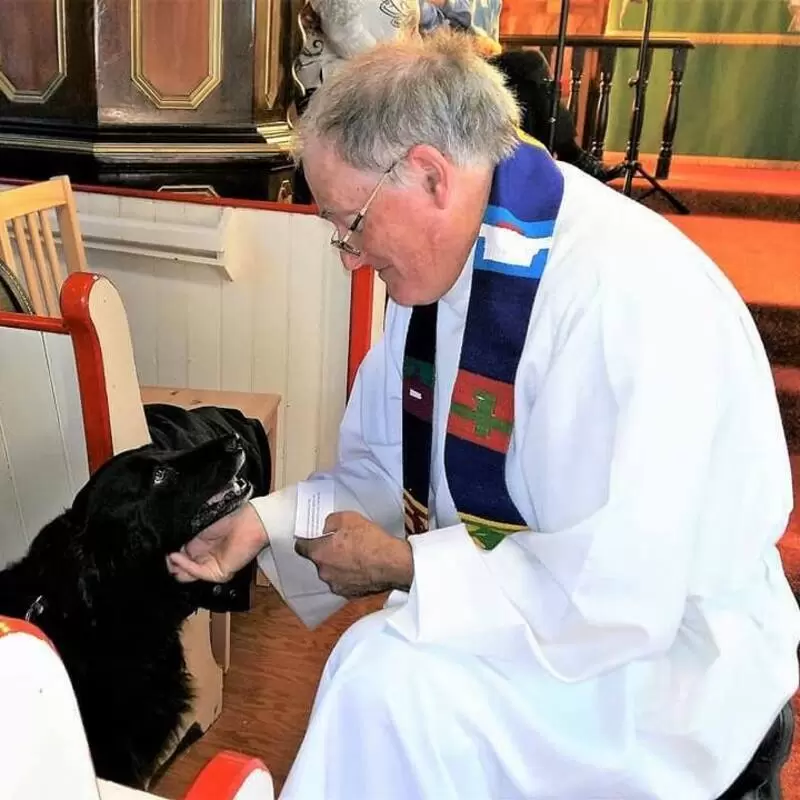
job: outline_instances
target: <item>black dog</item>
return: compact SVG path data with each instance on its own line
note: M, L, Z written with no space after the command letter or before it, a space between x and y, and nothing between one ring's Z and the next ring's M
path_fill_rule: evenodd
M157 761L193 700L179 635L182 623L198 606L199 584L180 584L166 571L166 554L179 549L196 533L242 505L251 496L252 485L239 476L246 458L240 438L233 434L188 450L168 451L150 445L115 456L98 470L76 496L73 506L42 529L32 543L26 556L0 573L0 615L30 619L50 638L60 655L72 681L98 777L140 788L152 777Z

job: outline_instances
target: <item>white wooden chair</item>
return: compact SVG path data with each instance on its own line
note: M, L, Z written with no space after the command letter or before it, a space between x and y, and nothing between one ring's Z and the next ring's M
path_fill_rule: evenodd
M96 777L78 706L68 674L56 650L36 626L24 621L0 616L0 691L3 712L0 716L0 796L9 800L42 800L47 797L62 800L142 800L159 797L148 792L137 791ZM224 750L216 755L197 776L183 800L272 800L274 796L271 774L260 760Z
M88 270L74 198L69 177L61 176L53 179L0 192L0 257L27 291L35 314L43 316L60 316L59 295L62 283L69 273ZM59 256L50 219L53 211L57 217L63 260Z

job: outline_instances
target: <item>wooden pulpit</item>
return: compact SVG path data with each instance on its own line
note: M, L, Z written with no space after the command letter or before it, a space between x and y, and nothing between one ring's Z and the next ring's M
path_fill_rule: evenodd
M188 191L255 199L280 199L293 172L289 151L291 128L287 117L292 95L291 60L299 45L296 18L299 0L0 0L0 176L41 180L56 174L68 174L74 183L97 183L157 190Z

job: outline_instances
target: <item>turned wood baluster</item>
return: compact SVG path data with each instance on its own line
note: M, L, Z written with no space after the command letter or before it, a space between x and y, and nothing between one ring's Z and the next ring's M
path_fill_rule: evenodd
M638 164L642 133L646 111L646 100L647 88L651 73L653 57L653 50L648 48L644 59L643 74L632 77L628 82L634 91L634 98L630 124L629 137L626 149L626 162ZM629 171L626 175L625 193L629 195L633 172ZM641 93L639 97L637 107L637 82L641 82Z
M582 47L575 47L572 52L570 93L568 107L574 123L577 125L579 108L580 94L585 61L586 48Z
M590 153L596 158L602 159L604 151L604 146L607 130L609 116L610 96L617 51L615 47L605 47L600 49L599 65L600 69L598 106L590 149Z
M688 54L688 49L680 47L673 50L671 70L670 91L663 128L662 139L656 170L655 177L662 180L667 178L669 174L674 142L677 126L679 107L680 95Z

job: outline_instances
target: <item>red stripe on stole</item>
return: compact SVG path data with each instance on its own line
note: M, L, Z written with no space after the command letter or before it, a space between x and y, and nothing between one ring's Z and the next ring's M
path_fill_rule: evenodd
M463 370L459 370L453 393L453 398L448 423L448 432L457 437L501 453L506 453L509 446L511 429L514 417L514 386ZM466 416L453 409L458 405L465 407L472 416ZM507 423L503 427L500 423Z

